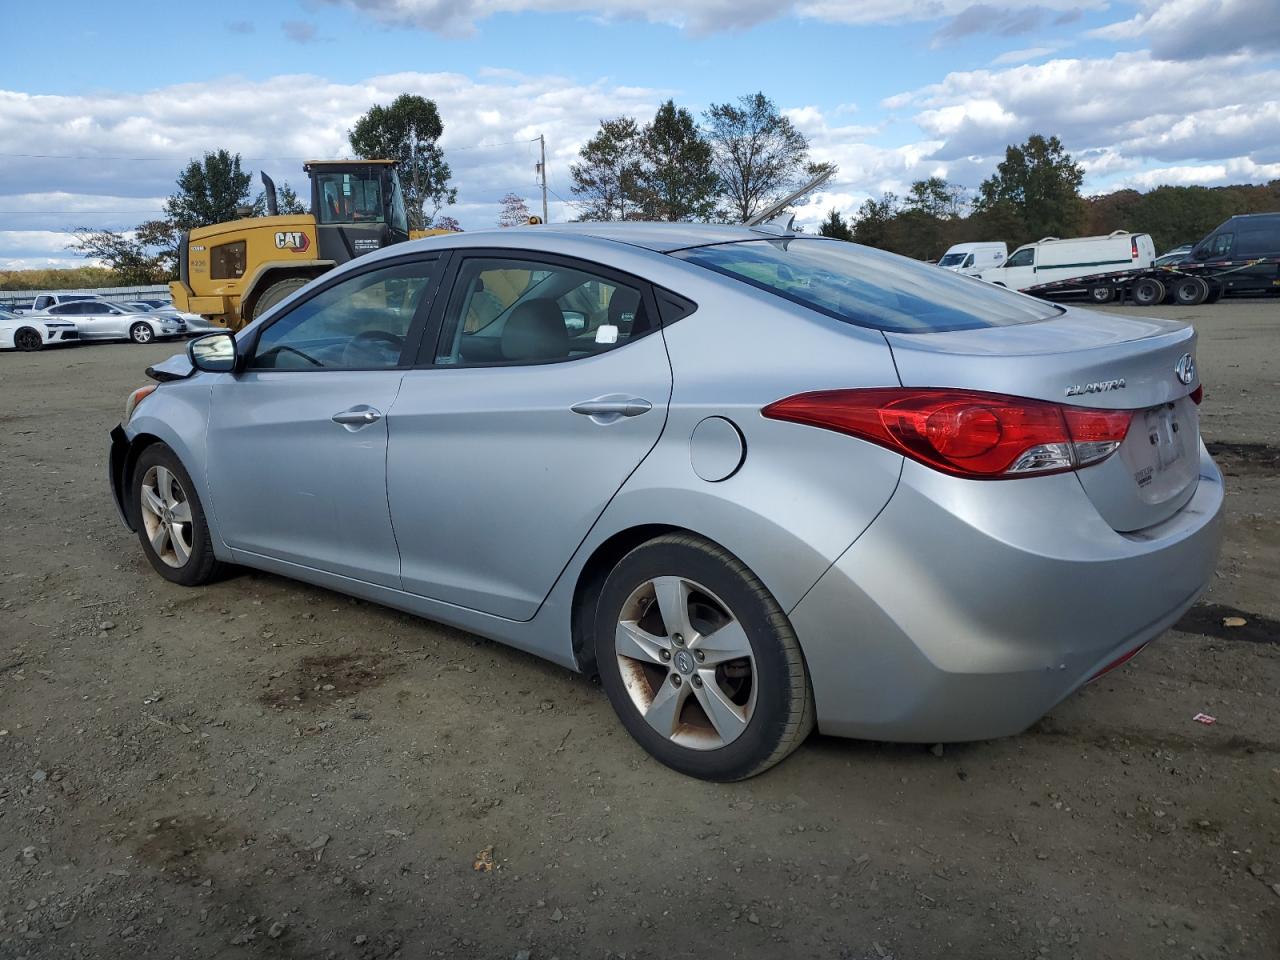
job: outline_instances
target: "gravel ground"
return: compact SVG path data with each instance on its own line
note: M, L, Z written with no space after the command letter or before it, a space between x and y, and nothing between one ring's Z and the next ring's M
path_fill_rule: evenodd
M273 576L245 573L206 589L186 590L158 579L115 516L104 484L106 436L145 366L173 352L174 346L92 345L0 359L0 957L642 958L730 956L844 958L1268 958L1280 956L1280 465L1280 303L1272 300L1163 311L1197 321L1206 394L1203 428L1229 478L1229 524L1224 556L1206 603L1135 661L1069 700L1021 737L932 750L816 737L772 773L739 785L711 785L679 777L652 762L626 737L597 686L555 667L467 634ZM1200 711L1218 717L1211 727L1191 720Z

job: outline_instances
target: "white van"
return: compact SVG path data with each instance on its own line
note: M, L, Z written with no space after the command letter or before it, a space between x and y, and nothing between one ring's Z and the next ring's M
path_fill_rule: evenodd
M1132 269L1144 269L1152 266L1155 256L1154 244L1150 235L1117 230L1106 236L1060 239L1051 237L1017 248L1001 267L981 271L980 279L1021 291L1042 284L1092 275Z
M958 244L951 246L938 262L939 267L970 276L977 276L984 270L998 267L1004 263L1007 257L1007 245L1002 242L972 242Z

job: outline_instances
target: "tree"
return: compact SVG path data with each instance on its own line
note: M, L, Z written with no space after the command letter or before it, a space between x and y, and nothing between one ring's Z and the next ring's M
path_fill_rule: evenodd
M290 184L283 182L277 190L277 207L279 215L288 215L304 214L308 212L308 205L304 204Z
M885 192L879 201L870 198L863 203L857 213L853 231L855 242L866 245L889 249L889 224L897 213L899 202L896 194Z
M666 221L708 220L714 215L718 178L712 165L712 148L698 130L693 116L686 108L677 108L671 99L660 106L653 120L643 128L640 139L641 162L637 186L644 219Z
M144 222L132 231L122 232L81 227L72 231L75 238L71 247L86 257L102 261L113 273L119 285L147 285L166 281L176 276L177 234L174 223L163 220Z
M442 207L452 205L456 200L457 190L449 186L451 171L437 142L443 133L443 124L434 101L416 95L402 94L386 107L377 104L359 119L348 135L351 146L357 156L364 159L393 159L399 162L410 229L422 229L433 223Z
M579 151L582 162L571 165L572 193L584 199L582 219L604 221L633 219L640 213L638 191L641 162L640 142L641 134L635 119L627 117L601 121L599 130Z
M455 232L464 232L459 222L455 217L446 215L435 218L433 225L435 229L447 230Z
M749 219L754 213L779 199L807 169L808 141L763 93L739 97L737 103L714 104L705 112L706 135L712 147L713 165L729 208L729 217L740 222Z
M192 160L180 173L177 180L177 190L165 203L166 218L179 229L188 229L238 219L237 208L249 206L250 189L252 174L242 169L240 155L220 149L215 152L206 152L202 161Z
M1002 208L1015 214L1021 223L1022 233L1016 242L1047 236L1069 237L1077 234L1084 221L1085 207L1078 193L1083 180L1083 170L1066 151L1056 136L1046 138L1036 133L1020 146L1007 146L1005 160L998 165L996 174L981 183L975 206L977 213L992 213Z
M940 219L946 219L955 215L955 197L951 187L944 178L934 176L927 179L913 182L904 203L907 208Z
M500 201L502 207L498 220L498 226L504 228L527 224L529 220L530 213L525 200L514 192L509 192Z
M854 241L854 233L840 213L833 207L819 228L819 234L824 237L847 241Z

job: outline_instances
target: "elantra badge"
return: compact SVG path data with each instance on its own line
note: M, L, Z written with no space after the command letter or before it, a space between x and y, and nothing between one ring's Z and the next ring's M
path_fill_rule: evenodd
M1119 378L1111 380L1074 385L1067 388L1065 394L1069 397L1106 392L1126 388L1125 378Z
M1190 353L1184 353L1177 362L1174 369L1175 374L1178 380L1184 385L1188 385L1192 383L1195 378L1196 371L1194 359Z

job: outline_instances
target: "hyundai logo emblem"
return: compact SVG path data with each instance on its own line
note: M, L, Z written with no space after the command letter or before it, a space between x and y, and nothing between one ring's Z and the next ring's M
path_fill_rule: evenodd
M1195 361L1190 353L1184 353L1177 362L1174 369L1175 375L1182 384L1187 385L1191 384L1194 380L1196 374Z

